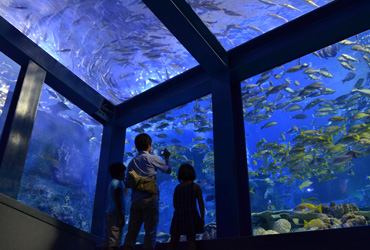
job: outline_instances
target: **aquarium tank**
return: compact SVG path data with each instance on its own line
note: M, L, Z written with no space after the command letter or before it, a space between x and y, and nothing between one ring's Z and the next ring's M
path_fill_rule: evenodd
M141 133L146 133L152 137L152 154L161 157L160 152L166 148L171 152L170 161L172 167L172 171L171 175L165 174L159 171L157 178L157 182L160 192L159 212L158 239L159 242L168 242L170 238L169 231L174 210L173 205L173 195L175 187L179 184L177 177L178 170L181 164L187 163L192 165L196 172L196 178L195 182L202 188L205 205L205 228L208 234L207 238L216 238L216 224L214 163L212 108L211 95L200 98L161 114L127 128L126 133L124 163L127 167L130 162L138 153L135 146L134 140L137 135ZM142 228L138 238L139 242L143 243L144 232ZM127 208L131 206L130 193L127 197ZM204 235L198 235L197 238L202 239ZM127 226L124 229L124 236L127 231Z
M17 200L68 224L90 233L91 226L100 153L103 126L50 87L44 83L33 129Z
M0 15L25 35L103 96L114 104L118 104L179 74L198 65L197 61L189 53L150 10L146 6L142 1L114 1L74 0L62 1L56 0L38 1L36 5L33 0L11 0L0 2Z
M251 0L206 1L196 0L187 0L187 1L204 23L217 38L224 48L227 50L231 49L280 26L305 14L329 3L335 0Z
M370 171L368 165L370 151L370 30L339 42L245 80L241 83L247 150L249 181L254 235L293 232L358 226L365 225L370 218Z
M1 52L0 53L0 136L2 133L3 129L7 115L14 90L20 70L20 66Z

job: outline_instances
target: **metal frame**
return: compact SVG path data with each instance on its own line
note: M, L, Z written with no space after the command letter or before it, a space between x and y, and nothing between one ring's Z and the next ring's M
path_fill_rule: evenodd
M222 47L218 41L184 0L164 0L154 1L144 0L144 2L184 46L200 64L200 65L149 90L125 102L115 106L78 78L0 17L0 45L5 54L24 67L32 60L47 72L46 82L80 108L105 125L97 186L101 191L96 194L92 232L101 235L103 217L98 215L104 210L101 204L105 204L104 186L108 183L107 166L112 162L123 157L125 128L151 117L208 94L213 93L215 158L217 221L219 238L245 236L252 235L245 142L238 138L244 138L244 124L241 107L240 81L277 66L369 29L370 0L337 0L258 37L227 52ZM224 195L228 198L227 203L223 199ZM2 146L0 155L5 153ZM116 139L121 137L121 141Z

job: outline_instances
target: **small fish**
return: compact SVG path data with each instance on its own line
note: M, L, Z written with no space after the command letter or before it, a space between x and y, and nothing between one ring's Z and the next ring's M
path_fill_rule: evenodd
M309 203L302 203L298 205L293 209L294 212L303 213L309 213L317 211L320 213L322 213L322 205L321 203L317 206L313 204Z
M286 23L290 21L289 20L281 16L274 14L268 14L268 16L270 16L276 19L279 19L285 21Z
M296 115L291 117L291 119L303 119L307 118L307 116L303 114L298 114Z
M325 225L325 223L320 219L313 219L308 222L305 220L304 221L304 228L309 227L315 227Z
M271 5L279 6L279 5L270 1L266 0L258 0L261 2L266 4Z
M211 201L215 199L215 196L213 195L208 195L205 197L205 201L207 202Z
M346 83L344 82L349 81L355 78L356 76L357 75L353 72L349 72L342 81L342 83Z
M261 131L263 128L268 128L276 125L278 123L276 122L269 122L267 123L261 127Z
M165 134L155 134L156 137L161 138L166 138L169 137Z
M266 33L263 31L259 28L255 26L248 26L246 27L256 31L263 33Z
M299 187L301 191L302 189L307 187L311 185L313 182L308 180L304 181Z
M314 7L319 8L320 6L315 3L311 0L304 0L307 4Z
M289 4L282 4L283 6L293 10L300 11L302 11L297 8Z

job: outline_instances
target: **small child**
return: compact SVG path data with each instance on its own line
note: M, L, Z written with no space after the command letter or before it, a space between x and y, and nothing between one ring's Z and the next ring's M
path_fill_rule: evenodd
M125 211L126 205L125 192L125 187L123 181L125 177L126 166L120 162L115 162L109 166L109 170L110 174L113 179L110 183L108 191L108 204L106 212L106 217L104 245L104 249L119 249L123 232L123 228L125 224Z
M179 169L178 174L178 179L180 183L175 189L173 197L173 203L175 210L174 212L170 230L171 238L170 242L168 246L168 250L175 250L181 235L186 235L189 250L196 250L195 238L197 233L204 233L204 203L200 186L194 183L196 176L194 168L188 164L182 164ZM196 199L198 203L200 211L200 216L197 208Z

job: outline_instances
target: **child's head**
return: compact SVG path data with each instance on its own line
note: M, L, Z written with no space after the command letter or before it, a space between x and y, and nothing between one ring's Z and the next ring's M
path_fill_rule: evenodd
M116 163L112 163L109 167L109 170L110 174L113 179L123 179L125 175L126 167L123 163L119 162L114 162Z
M152 138L147 134L143 133L138 135L135 137L135 145L138 151L146 151L152 143Z
M179 169L178 174L178 180L179 182L186 181L194 181L196 177L196 174L194 168L189 164L182 164Z

